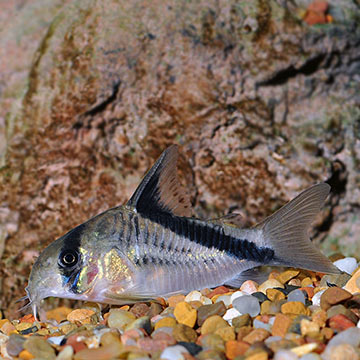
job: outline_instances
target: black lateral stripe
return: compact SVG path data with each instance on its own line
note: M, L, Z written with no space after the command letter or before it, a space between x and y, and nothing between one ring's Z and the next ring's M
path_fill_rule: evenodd
M64 244L61 250L60 254L67 250L74 250L80 254L79 250L81 243L81 236L85 228L85 224L81 224L70 231L64 235ZM69 284L69 290L75 294L79 292L77 288L77 281L81 270L82 262L81 257L79 263L75 268L69 270L58 265L59 270L62 276L63 286Z
M155 213L157 212L148 215L148 219L174 232L178 235L186 238L189 240L209 248L214 248L227 253L238 258L262 263L264 264L270 261L274 258L274 252L272 249L265 247L258 247L255 243L251 242L246 239L238 239L224 233L224 230L220 226L211 224L203 224L188 218L173 216L175 215L164 213ZM171 245L162 244L159 246L163 249L167 248L169 250L171 249Z

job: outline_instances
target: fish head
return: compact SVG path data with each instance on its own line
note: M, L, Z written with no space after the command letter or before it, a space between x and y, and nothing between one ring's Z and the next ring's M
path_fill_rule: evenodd
M120 294L126 291L132 284L134 273L133 267L127 256L120 251L114 244L119 241L114 230L113 211L108 211L78 226L46 247L40 254L32 268L26 292L32 306L34 314L42 299L49 297L56 297L105 303L113 303L113 299L107 297L108 292Z
M44 249L33 265L26 290L28 297L35 313L42 299L49 297L58 297L79 300L89 300L90 296L87 295L93 287L94 283L100 272L99 267L99 260L102 256L101 253L95 254L96 247L92 246L90 241L85 241L88 237L86 234L86 225L82 224L72 230L62 237L56 240Z

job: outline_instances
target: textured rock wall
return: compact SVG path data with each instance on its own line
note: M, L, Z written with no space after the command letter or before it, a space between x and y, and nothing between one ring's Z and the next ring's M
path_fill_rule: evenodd
M1 22L0 92L0 202L1 308L13 309L14 297L22 295L33 259L44 246L87 218L127 200L147 169L166 146L176 142L181 145L180 171L182 180L189 190L196 215L205 218L233 211L242 212L248 225L261 220L309 185L326 180L332 185L333 191L313 233L315 240L321 242L326 251L342 250L353 253L359 250L360 185L360 81L360 9L356 2L332 0L329 11L332 22L322 25L308 26L302 19L310 2L261 0L255 2L228 0L174 1L75 1L16 0L0 4Z

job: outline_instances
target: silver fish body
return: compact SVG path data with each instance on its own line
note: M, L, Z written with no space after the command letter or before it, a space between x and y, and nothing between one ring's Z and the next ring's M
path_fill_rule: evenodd
M254 228L242 229L231 224L227 219L204 221L191 217L190 202L180 186L176 174L177 146L171 146L160 157L147 174L127 204L106 211L78 226L48 246L40 255L32 269L26 291L34 312L42 299L51 296L114 304L121 304L173 295L207 287L214 287L224 283L238 287L243 280L254 275L250 271L262 265L277 265L298 267L326 273L339 273L339 271L308 239L307 230L328 194L330 187L325 183L312 186Z

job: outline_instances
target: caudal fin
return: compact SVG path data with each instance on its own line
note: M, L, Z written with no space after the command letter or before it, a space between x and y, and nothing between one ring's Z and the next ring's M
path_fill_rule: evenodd
M276 212L255 227L263 230L264 239L271 247L275 253L277 265L281 265L302 268L318 272L336 274L342 273L329 259L320 252L310 240L308 234L309 227L322 206L324 201L328 195L331 187L325 183L321 183L308 188Z

